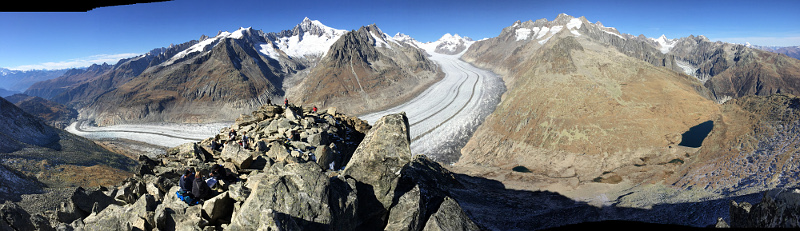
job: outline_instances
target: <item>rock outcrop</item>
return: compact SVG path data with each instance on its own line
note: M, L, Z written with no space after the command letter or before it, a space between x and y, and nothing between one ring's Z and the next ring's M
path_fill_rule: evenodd
M730 221L729 226L732 228L800 228L800 190L796 189L776 189L765 192L761 202L755 204L751 204L747 202L738 203L731 200L730 209ZM719 223L726 223L721 217Z
M448 192L451 188L463 188L452 173L423 155L413 156L409 149L408 121L404 114L387 115L372 126L359 119L339 114L332 110L322 113L314 113L306 108L265 105L248 115L243 115L229 128L222 129L219 134L201 142L182 145L169 150L166 155L155 160L140 155L136 175L116 187L93 190L77 189L69 200L49 220L54 228L70 230L221 230L480 230ZM221 165L233 178L223 179L213 188L211 197L203 199L200 205L189 205L175 196L179 189L177 182L184 169L192 167L204 174L215 164ZM16 218L18 225L34 226L36 220L32 216ZM224 144L222 150L211 149L208 145L215 138ZM245 133L255 141L248 146L239 145ZM236 130L237 136L229 136L231 130ZM324 159L316 158L317 155L329 156Z

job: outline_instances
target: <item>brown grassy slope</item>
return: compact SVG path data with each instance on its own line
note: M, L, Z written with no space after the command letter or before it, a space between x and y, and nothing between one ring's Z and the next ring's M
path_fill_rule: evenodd
M515 80L493 114L489 116L462 150L463 155L458 164L491 166L509 168L519 164L538 173L554 177L576 177L583 181L589 181L606 172L636 164L642 164L642 159L670 158L665 155L659 156L669 145L679 143L679 135L691 127L708 120L718 113L717 105L699 95L696 90L701 84L687 76L628 57L615 50L584 39L571 37L565 29L550 40L531 57L519 65L520 71L509 77Z

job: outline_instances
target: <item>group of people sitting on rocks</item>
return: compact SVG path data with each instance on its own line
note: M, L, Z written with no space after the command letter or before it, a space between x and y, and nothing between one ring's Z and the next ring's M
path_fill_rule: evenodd
M214 196L220 191L224 190L224 186L234 182L237 178L230 173L223 167L218 164L212 165L212 167L207 178L203 177L202 171L195 171L195 169L191 167L186 169L179 180L179 185L180 189L177 193L178 198L190 205L200 204L201 202Z

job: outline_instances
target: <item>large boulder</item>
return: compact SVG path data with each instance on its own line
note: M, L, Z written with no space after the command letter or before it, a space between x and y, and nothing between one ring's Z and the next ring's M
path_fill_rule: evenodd
M230 198L228 192L224 192L204 202L202 206L204 212L208 218L209 224L214 225L224 223L229 223L231 216L233 212L234 204L234 200Z
M386 214L395 196L395 192L402 168L411 160L410 140L408 120L405 113L386 115L376 122L374 126L366 135L353 154L345 168L343 174L353 178L359 182L357 189L359 194L359 216L361 221L366 221L364 228L380 228L385 225Z
M249 151L245 150L243 147L233 144L235 145L226 145L222 151L221 158L225 161L233 163L237 169L245 169L250 167L250 165L253 161L253 154Z
M455 175L436 162L431 160L424 155L416 155L413 160L403 167L396 191L396 203L390 209L388 223L385 230L421 230L426 224L426 222L437 222L427 218L441 210L444 202L449 196L449 190L453 188L464 188L455 178ZM461 215L458 213L449 213L446 215Z
M82 220L86 230L151 230L156 226L154 214L158 205L154 197L148 194L143 194L135 203L125 206L111 205L97 213L94 213Z
M264 226L261 213L270 210L288 215L303 229L318 230L327 230L331 221L331 212L328 204L329 196L329 181L327 176L323 174L316 163L307 162L282 165L282 164L273 165L263 177L258 179L248 178L248 185L250 180L258 180L258 184L243 203L232 219L231 223L228 227L229 230L251 230L255 227Z
M201 230L209 223L202 215L203 211L202 206L190 206L176 197L176 193L180 188L177 186L173 186L166 195L164 201L162 202L163 206L163 210L157 207L156 212L154 216L157 224L164 228L160 230ZM164 222L161 224L158 222Z
M358 203L357 182L353 179L339 175L331 178L330 185L330 191L329 204L331 211L332 219L330 227L330 230L356 230L360 222L358 219Z
M426 212L424 206L425 205L418 186L415 186L409 191L400 196L396 205L392 207L391 212L388 218L388 224L384 230L391 231L398 230L396 231L413 230L421 230L424 225Z
M460 206L451 197L446 197L435 213L430 216L423 230L428 231L458 231L477 230L481 230L466 214Z

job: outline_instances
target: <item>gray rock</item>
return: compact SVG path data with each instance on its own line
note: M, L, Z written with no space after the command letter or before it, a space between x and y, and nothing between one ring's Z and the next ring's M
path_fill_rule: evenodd
M237 169L245 169L249 167L253 160L253 154L242 147L238 145L226 145L222 151L221 158L225 161L233 163Z
M358 219L358 196L356 186L357 182L351 178L346 178L340 175L339 176L331 178L330 185L330 195L329 202L332 217L330 229L333 230L356 230L360 222Z
M376 122L374 126L367 134L355 151L352 157L345 167L343 174L353 178L360 183L358 188L360 209L359 216L362 221L369 221L375 224L367 226L378 229L385 221L387 212L395 196L395 191L402 168L411 160L410 141L408 120L404 112L385 116Z
M224 192L204 202L202 206L203 210L208 217L209 224L213 225L223 223L223 221L229 221L231 217L233 210L233 206L234 200L230 198L228 192Z
M270 143L270 148L266 155L271 158L277 160L275 161L281 162L285 160L287 156L291 156L289 151L282 143L275 141L274 141Z
M420 191L419 187L416 186L411 190L405 193L398 200L396 205L392 207L389 215L387 227L383 230L391 231L398 230L422 230L426 213Z
M246 187L245 187L243 182L239 181L232 184L228 186L228 190L227 193L230 198L236 201L242 202L245 201L250 194L250 189Z
M31 221L31 217L29 213L20 207L16 204L9 201L6 201L0 208L0 224L0 228L4 227L14 227L6 230L34 230L34 225Z
M324 175L315 163L300 163L283 165L277 164L272 166L268 173L258 181L258 185L244 202L233 218L228 229L233 230L249 230L255 227L262 227L261 212L269 209L291 216L299 226L305 229L322 230L327 228L331 221L330 209L328 205L329 183L328 177ZM248 177L248 181L254 180Z
M438 209L434 214L432 214L426 223L423 230L430 231L436 231L440 230L443 231L480 230L480 228L470 219L459 205L450 197L446 197Z
M754 205L747 202L737 203L731 200L730 211L730 227L735 228L800 228L800 194L797 190L793 191L789 191L785 189L776 189L764 193L762 201Z
M301 228L290 215L272 210L273 209L267 209L260 214L260 226L257 227L259 231L263 230L286 231L301 230Z
M89 216L82 221L85 223L85 229L90 230L115 230L137 228L141 230L151 230L155 225L154 213L158 205L153 196L148 194L144 194L133 204L124 206L111 205L98 213Z

